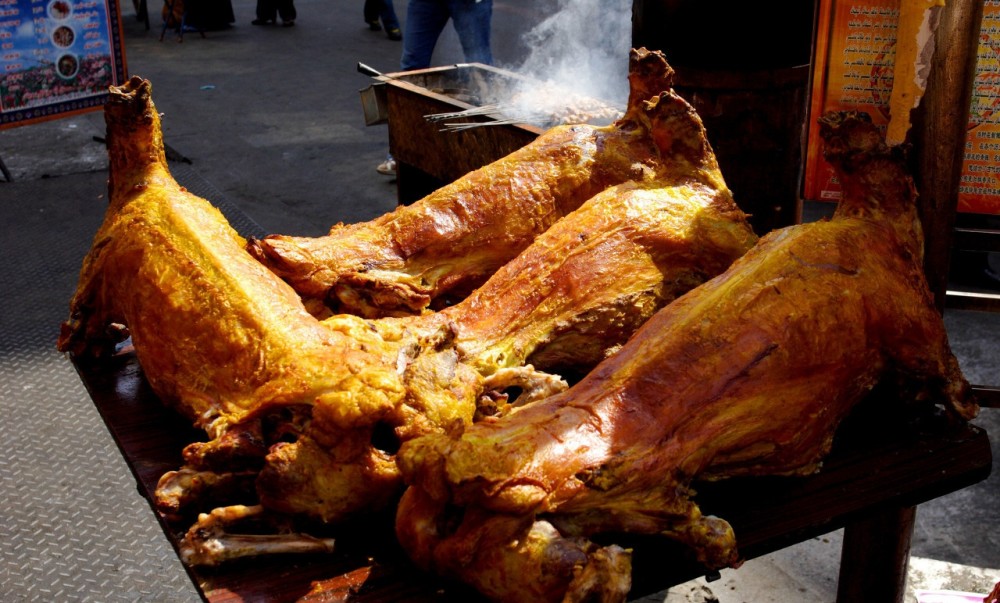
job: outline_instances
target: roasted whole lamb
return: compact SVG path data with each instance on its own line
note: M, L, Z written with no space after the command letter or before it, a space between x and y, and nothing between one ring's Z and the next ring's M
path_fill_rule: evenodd
M657 182L641 180L608 187L557 222L467 299L438 313L374 320L346 314L318 320L289 285L246 252L244 242L208 202L184 190L172 178L165 162L159 122L148 82L136 78L112 91L106 109L110 163L110 205L84 264L58 348L79 355L107 355L129 334L143 372L156 394L206 431L209 439L184 449L185 467L163 476L156 503L163 513L182 517L216 504L214 495L236 498L198 519L181 550L188 563L214 563L241 555L328 548L329 543L306 538L233 536L224 533L228 523L265 513L336 522L354 514L386 507L403 489L394 453L402 441L486 416L503 415L522 404L565 388L565 382L532 368L585 371L618 348L657 309L725 268L757 241L741 211L732 202L699 119L689 105L669 90L653 96L644 105L656 120L663 155ZM511 386L526 391L516 400L506 399Z
M321 318L329 311L372 317L407 315L444 307L464 297L561 218L607 187L633 180L653 186L663 178L665 162L672 159L672 152L661 145L670 143L671 136L648 101L672 85L673 71L660 53L641 49L630 52L630 96L625 115L610 126L568 125L554 127L523 148L448 185L409 206L403 206L369 222L334 226L327 236L315 238L273 235L248 243L252 254L293 286L307 302L307 306Z
M467 582L495 601L623 600L630 587L630 552L618 546L594 544L592 537L624 532L662 535L686 543L706 567L719 568L739 564L736 536L724 519L700 514L691 482L742 476L810 474L819 468L840 422L880 381L906 393L885 403L940 405L957 420L973 418L979 411L950 347L922 271L922 239L913 185L898 149L887 149L876 127L862 114L835 114L821 119L826 158L836 168L844 193L833 219L773 231L722 274L677 299L648 320L625 346L570 389L495 418L407 441L396 457L409 486L398 508L396 533L418 566Z

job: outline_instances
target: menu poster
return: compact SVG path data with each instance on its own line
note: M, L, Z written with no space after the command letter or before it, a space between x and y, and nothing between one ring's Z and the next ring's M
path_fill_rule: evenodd
M1000 0L987 0L984 4L977 56L977 61L963 169L959 190L958 211L971 213L1000 214Z
M840 188L832 169L822 157L817 118L828 111L858 110L868 113L883 132L888 124L899 7L900 0L879 0L857 1L821 0L819 4L812 87L810 98L810 117L804 177L805 199L834 201L840 198Z
M820 0L810 107L810 122L807 140L803 195L805 199L836 201L840 196L840 189L832 170L821 156L817 117L830 110L856 110L868 112L876 124L885 129L889 121L890 96L892 89L900 0ZM967 213L1000 214L1000 71L1000 0L985 0L970 118L966 136L966 150L958 198L958 211Z
M110 86L125 82L126 72L118 0L0 0L0 129L102 108Z

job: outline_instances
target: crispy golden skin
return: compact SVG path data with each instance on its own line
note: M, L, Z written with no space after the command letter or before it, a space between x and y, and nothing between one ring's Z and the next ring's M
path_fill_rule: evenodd
M689 105L671 92L654 100L666 127L676 134L677 148L667 179L677 184L647 188L634 182L606 189L555 225L463 302L434 314L367 321L347 314L330 317L323 324L360 340L378 339L373 345L398 349L395 359L406 394L397 407L379 409L315 404L307 425L293 441L270 446L256 486L262 502L270 509L334 521L355 513L383 507L402 487L393 456L399 442L451 425L457 416L469 423L478 410L481 414L502 413L508 404L502 391L513 385L524 390L518 404L566 385L532 368L584 371L621 345L655 311L690 288L723 270L757 240L726 188L700 122ZM185 456L191 470L217 469L216 454L230 442L221 440L191 447ZM174 494L168 495L164 505L173 505ZM241 446L244 437L231 440Z
M248 255L241 240L213 206L179 187L167 170L149 83L137 78L113 90L106 110L111 161L111 205L84 265L58 347L79 354L103 354L130 333L142 370L157 394L207 431L209 440L185 448L185 467L162 478L156 500L163 513L180 514L203 505L214 489L243 493L239 481L254 480L263 510L332 521L385 507L403 487L394 456L400 441L474 420L475 414L504 414L512 407L502 391L514 385L525 390L517 404L565 388L565 383L526 364L584 370L612 352L662 305L725 268L757 240L724 183L698 117L688 104L670 91L650 99L645 108L661 133L661 147L667 151L659 181L626 183L606 189L558 222L468 299L437 314L372 320L345 314L318 321L286 283ZM245 506L207 516L203 530L196 524L184 556L192 563L214 563L235 553L213 554L196 539L207 533L216 539L225 520L249 515ZM267 552L294 544L284 539L267 543ZM252 554L251 539L240 539L240 554Z
M504 413L509 409L502 390L514 385L525 390L518 403L552 392L553 383L531 367L577 371L591 367L615 350L664 304L727 267L757 240L730 197L696 115L680 98L668 93L658 101L675 107L672 128L687 149L699 149L672 161L676 185L648 189L635 184L620 185L602 192L551 228L465 300L438 313L415 317L379 319L367 322L385 341L404 342L402 349L417 347L403 373L407 396L398 414L359 417L349 438L339 435L335 446L317 443L328 433L344 432L343 417L337 414L338 426L331 428L324 404L316 406L310 428L295 442L273 446L257 485L264 505L290 513L315 514L329 521L371 506L353 481L373 482L399 474L392 457L372 442L372 429L391 427L396 441L381 446L393 452L398 442L452 425L441 409L465 408L466 424L477 410L482 414ZM325 321L330 326L358 321L356 317L337 316ZM372 473L366 477L352 475L344 481L348 470ZM466 382L453 377L471 369Z
M640 49L630 53L630 97L625 115L611 126L571 125L554 127L525 147L450 184L415 202L366 223L335 225L327 236L312 238L278 235L250 241L250 253L286 280L305 298L310 309L327 306L335 312L374 317L414 314L428 308L440 309L462 298L527 247L535 237L604 188L627 181L654 183L662 177L663 158L672 156L662 145L670 136L652 124L644 103L672 86L673 72L660 53Z
M297 293L244 251L244 242L215 207L180 187L167 170L158 114L152 102L150 82L134 77L122 87L112 88L105 111L109 157L109 207L82 266L77 289L70 303L70 318L63 324L57 348L79 355L107 356L129 334L143 372L155 392L215 438L264 403L312 402L327 397L378 396L378 404L395 402L403 392L398 376L376 351L343 334L325 327L306 311Z
M826 152L844 184L844 196L833 219L774 231L721 275L690 291L653 316L617 354L602 363L573 388L497 419L488 419L450 434L435 434L405 442L397 458L409 485L396 521L399 538L417 564L466 581L497 601L539 600L538 584L546 584L547 600L593 596L574 576L597 563L579 539L603 532L659 533L688 543L706 566L718 568L738 563L735 535L723 519L702 516L689 488L692 480L758 475L800 475L818 470L841 420L880 380L893 380L915 400L941 404L954 416L970 419L978 413L922 274L922 236L916 216L914 188L898 154L886 149L873 125L861 116L834 114L823 119ZM611 600L621 599L622 563L596 570L612 572L596 582L616 585L600 594ZM561 570L540 564L568 546L578 553L560 558ZM527 540L539 528L549 535L539 546L514 546Z

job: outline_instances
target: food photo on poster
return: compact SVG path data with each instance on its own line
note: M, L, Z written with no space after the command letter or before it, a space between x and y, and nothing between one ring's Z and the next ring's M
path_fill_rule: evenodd
M99 109L106 98L108 87L125 80L126 69L116 0L0 0L0 129L50 119L67 114Z

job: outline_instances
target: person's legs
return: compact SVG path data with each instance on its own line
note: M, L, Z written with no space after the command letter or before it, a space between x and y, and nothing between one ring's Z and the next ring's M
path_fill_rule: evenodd
M465 60L469 62L479 62L485 64L492 64L493 60L490 41L492 8L492 0L448 0L454 27L458 35L464 54Z
M252 21L253 24L258 25L262 25L272 23L276 20L277 10L273 0L257 0L256 9L256 19Z
M380 14L383 26L387 32L392 32L395 30L398 34L400 27L399 21L394 9L393 0L386 0L381 3Z
M436 43L448 20L447 0L409 0L407 10L406 30L401 61L401 70L405 71L429 67Z
M379 28L378 21L382 3L377 0L365 0L363 9L364 21L369 25L372 30L376 30Z
M277 11L282 20L284 26L288 26L293 25L297 15L293 0L277 0Z

